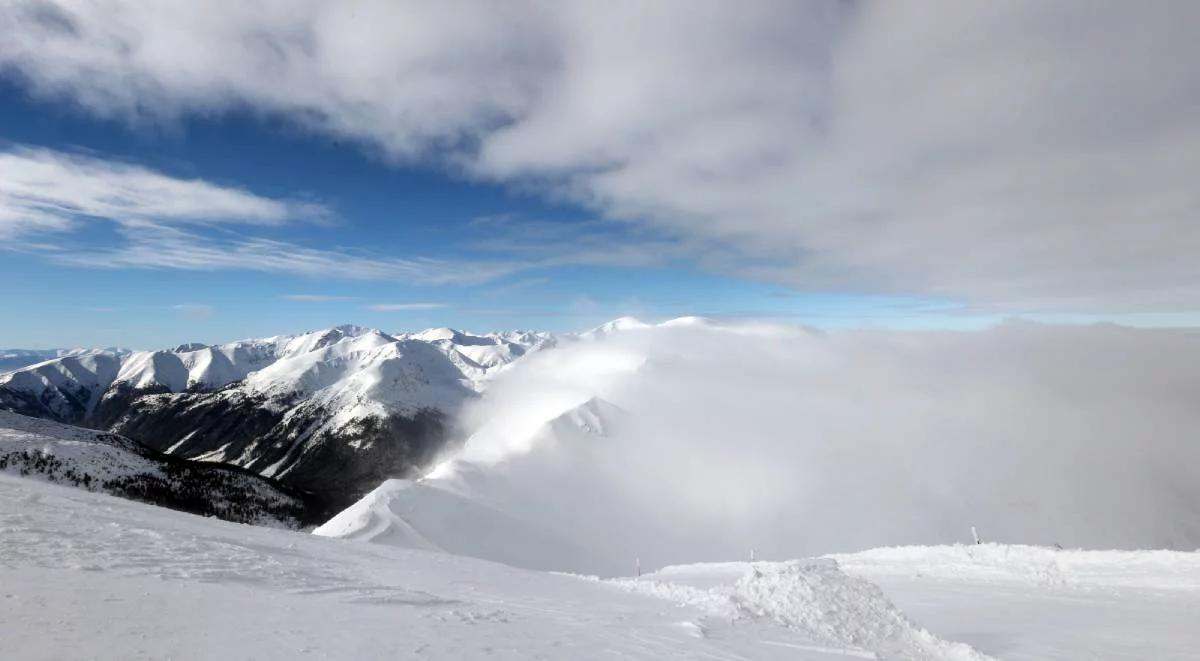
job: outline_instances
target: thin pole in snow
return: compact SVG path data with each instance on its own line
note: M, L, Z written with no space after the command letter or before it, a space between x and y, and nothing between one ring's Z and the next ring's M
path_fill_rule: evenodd
M635 566L636 576L640 577L641 573L640 558L635 557Z
M755 562L755 551L752 547L750 550L750 562Z
M971 533L976 545L982 544L978 534L975 526L971 526Z

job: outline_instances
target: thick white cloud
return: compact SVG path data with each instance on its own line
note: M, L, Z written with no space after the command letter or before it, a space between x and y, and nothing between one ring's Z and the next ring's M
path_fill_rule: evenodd
M720 242L721 253L695 252L702 265L807 288L935 294L1006 309L1195 309L1200 303L1198 196L1192 180L1200 159L1200 46L1192 33L1200 6L1184 0L1146 3L1072 0L1057 2L663 2L559 3L523 2L244 2L220 7L188 2L143 3L9 0L0 6L0 66L19 73L39 95L70 98L99 115L134 119L250 108L357 141L391 159L435 159L462 174L530 185L593 206L612 216L685 236L688 248Z
M430 541L470 553L512 552L508 557L544 568L607 573L625 572L636 556L647 566L742 557L757 548L760 557L785 558L886 545L969 542L973 525L990 541L1104 548L1195 548L1200 542L1200 446L1194 442L1200 386L1200 335L1190 331L1138 330L1113 326L1059 327L1017 322L978 332L837 331L826 334L761 324L717 326L695 320L617 331L595 341L570 342L524 359L499 377L463 415L463 426L475 432L453 460L439 467L425 485L480 503L478 525L448 526L445 521L464 521L459 499L445 499L453 509L421 513L406 497L423 497L416 489L374 502L429 526ZM590 400L574 418L545 423ZM561 545L537 548L542 538L558 539Z

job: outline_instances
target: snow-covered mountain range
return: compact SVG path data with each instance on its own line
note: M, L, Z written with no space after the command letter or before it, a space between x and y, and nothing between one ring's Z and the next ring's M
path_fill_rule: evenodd
M494 374L528 353L552 346L557 339L547 333L515 332L476 335L444 328L396 335L350 325L313 332L212 345L189 344L162 351L75 351L0 374L0 409L123 434L153 448L179 457L234 464L316 495L335 510L388 477L404 476L432 461L451 434L452 417L464 402L476 396Z

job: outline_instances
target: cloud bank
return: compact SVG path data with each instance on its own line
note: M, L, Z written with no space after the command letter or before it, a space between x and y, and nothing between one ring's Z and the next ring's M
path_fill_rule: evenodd
M1057 327L1015 322L979 332L840 331L826 334L769 325L713 325L691 321L675 325L625 330L530 356L497 380L462 422L475 433L454 459L436 470L424 489L395 493L393 511L437 545L544 568L626 574L637 556L647 568L670 563L744 558L753 547L761 558L786 558L887 545L969 542L971 525L992 541L1101 548L1195 548L1200 545L1200 448L1194 442L1200 386L1200 336L1193 332L1137 330L1113 326ZM447 499L432 499L438 492L479 504L478 521L457 527L437 518ZM525 532L480 538L491 527ZM408 506L410 498L425 498L421 513Z
M682 238L686 246L722 245L717 254L695 249L690 256L707 268L776 281L796 288L921 293L998 309L1117 311L1196 308L1200 300L1198 197L1192 176L1200 162L1200 47L1192 34L1200 6L1183 0L1143 4L1114 1L916 2L614 2L610 3L318 1L238 3L216 12L202 4L9 0L0 5L0 64L44 98L70 99L96 115L130 121L166 119L248 108L356 142L388 159L439 163L465 176L508 182L593 207L607 216Z

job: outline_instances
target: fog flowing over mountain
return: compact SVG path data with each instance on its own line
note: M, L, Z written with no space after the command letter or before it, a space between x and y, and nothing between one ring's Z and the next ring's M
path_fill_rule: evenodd
M219 345L186 345L159 352L80 352L0 375L0 408L116 432L171 456L237 465L315 497L307 519L318 522L373 491L319 529L320 533L480 556L522 566L617 574L639 557L646 567L744 556L791 557L888 545L969 542L972 525L991 541L1097 548L1195 548L1200 545L1200 487L1192 468L1200 453L1192 438L1200 386L1200 334L1182 330L1139 330L1115 326L1052 326L1013 321L982 332L817 331L801 327L684 317L655 325L624 317L575 336L527 332L476 335L444 328L397 335L354 326Z
M1200 385L1200 335L1189 331L1131 329L1113 326L1059 327L1013 322L982 332L817 332L795 327L718 323L691 317L651 327L628 319L517 363L463 410L462 425L474 432L463 448L421 481L389 481L317 532L475 555L531 567L626 574L637 557L644 566L748 556L780 558L893 544L970 542L973 525L986 540L1072 547L1193 549L1200 545L1200 483L1194 477L1200 448L1194 441Z

